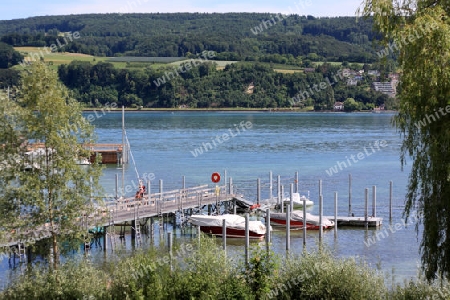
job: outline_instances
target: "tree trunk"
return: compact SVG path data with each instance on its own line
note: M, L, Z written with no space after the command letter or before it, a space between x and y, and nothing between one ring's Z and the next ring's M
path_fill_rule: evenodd
M53 268L55 271L58 267L59 263L59 252L57 238L57 234L54 232L52 232L52 250L53 264Z

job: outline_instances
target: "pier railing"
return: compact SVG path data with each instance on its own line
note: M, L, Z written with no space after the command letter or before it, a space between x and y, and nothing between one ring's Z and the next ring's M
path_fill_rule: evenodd
M223 201L228 201L232 199L233 195L227 194L226 186L208 187L208 184L189 188L173 190L161 193L145 194L142 198L132 197L121 197L115 201L109 202L103 209L113 215L115 222L121 222L135 219L136 213L141 217L148 217L161 215L167 213L174 213L182 209L201 208L205 205L213 204L217 204Z

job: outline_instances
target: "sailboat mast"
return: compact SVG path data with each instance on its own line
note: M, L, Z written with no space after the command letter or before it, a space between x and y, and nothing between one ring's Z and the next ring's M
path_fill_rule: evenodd
M122 165L122 191L123 197L125 196L124 183L125 170L124 167L124 156L126 152L125 147L125 127L124 110L124 106L122 106L122 153L121 157Z
M124 110L124 106L122 106L122 166L125 162L125 155L126 151L125 138L125 127Z

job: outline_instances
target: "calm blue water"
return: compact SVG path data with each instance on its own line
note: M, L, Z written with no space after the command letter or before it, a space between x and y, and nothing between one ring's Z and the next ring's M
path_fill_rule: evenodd
M273 171L273 194L276 195L276 176L280 174L285 191L289 192L289 184L294 182L295 171L299 171L299 188L302 195L310 191L310 199L318 203L319 179L323 180L324 215L332 215L334 211L334 192L338 192L339 202L339 215L348 215L348 175L352 174L352 207L356 216L364 216L364 188L370 188L370 198L373 184L377 186L377 216L384 218L384 226L378 232L382 231L388 227L388 210L389 180L394 181L394 215L393 224L401 223L401 219L409 167L402 172L399 160L400 137L391 124L392 114L279 113L257 112L127 112L125 116L127 134L136 164L130 163L124 170L123 185L134 185L137 180L137 172L141 177L150 176L156 178L151 183L152 192L157 190L159 178L164 181L164 190L182 188L182 176L186 176L186 185L211 184L210 177L213 172L218 172L224 177L225 169L228 177L232 177L236 190L251 200L256 199L256 180L260 177L263 185L261 198L269 198L269 172ZM358 256L370 263L374 267L379 264L385 273L393 273L398 280L416 276L419 257L419 246L413 226L402 226L393 233L387 229L381 239L369 247L363 242L374 236L378 231L348 228L339 230L337 240L331 230L324 235L324 243L339 257ZM121 143L121 112L104 115L94 121L99 143ZM102 181L106 193L115 194L115 175L119 174L119 186L122 185L122 170L109 165L104 171ZM273 248L280 253L285 252L285 236L283 232L274 232ZM291 250L299 253L302 249L302 232L292 232ZM308 236L308 248L313 249L317 243L317 234L310 232ZM7 260L3 260L0 268L8 270ZM214 138L228 134L228 141L221 138L220 142ZM382 141L383 147L375 148L374 143ZM229 247L239 249L243 246L238 243ZM326 173L334 167L338 173ZM202 154L194 150L202 147ZM311 211L317 213L318 204ZM129 196L135 194L133 189Z

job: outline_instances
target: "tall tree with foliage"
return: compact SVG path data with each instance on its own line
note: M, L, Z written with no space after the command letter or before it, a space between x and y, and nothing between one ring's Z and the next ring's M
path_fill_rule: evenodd
M450 278L450 120L448 114L450 110L450 5L449 1L423 0L388 1L382 0L366 0L360 11L365 16L373 15L376 28L384 35L387 46L398 52L401 71L400 111L395 120L395 124L402 134L403 138L401 157L402 166L406 164L406 160L409 155L412 159L412 167L406 199L405 216L409 217L416 212L420 217L416 227L417 233L420 224L424 224L420 251L423 269L427 279L432 280L438 275Z
M0 43L0 69L6 69L13 66L18 64L23 60L23 56L18 52L11 46L5 43L1 42Z
M0 227L10 234L13 240L20 239L30 243L35 239L34 230L47 233L50 237L54 268L58 266L61 242L68 239L77 240L87 233L83 222L93 211L94 203L90 197L97 187L101 170L98 164L83 166L76 163L81 158L89 158L90 154L82 144L93 142L94 135L93 127L82 115L80 106L76 100L70 98L67 89L58 81L56 73L48 68L44 63L36 62L23 71L21 85L14 100L3 97L1 104L0 128L1 160L3 164L0 170L0 210L1 216Z

